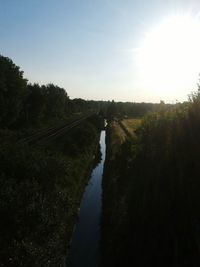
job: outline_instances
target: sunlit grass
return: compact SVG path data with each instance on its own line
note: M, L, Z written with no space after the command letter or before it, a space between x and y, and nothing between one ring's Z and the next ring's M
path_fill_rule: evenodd
M141 122L141 119L131 118L132 119L128 118L130 119L124 119L122 122L122 123L129 133L133 136L135 136L135 133L134 133L136 129L140 126Z
M120 147L125 141L127 137L124 131L116 121L112 121L110 124L110 142L111 154L111 158L114 159Z

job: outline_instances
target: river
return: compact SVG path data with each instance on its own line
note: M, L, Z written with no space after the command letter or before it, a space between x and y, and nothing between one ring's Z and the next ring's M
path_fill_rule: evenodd
M98 165L92 170L91 176L87 185L84 192L80 208L79 219L77 223L74 231L67 261L66 266L69 267L94 267L98 266L100 254L100 222L102 203L102 181L103 171L105 159L106 150L105 139L105 130L101 131L100 139L101 159Z

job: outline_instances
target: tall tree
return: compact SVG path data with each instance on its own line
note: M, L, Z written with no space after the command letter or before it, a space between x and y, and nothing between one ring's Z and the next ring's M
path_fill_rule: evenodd
M0 123L1 127L7 127L12 126L12 124L16 122L22 109L22 105L23 97L25 94L26 87L27 83L27 80L23 78L23 73L18 66L17 66L13 63L11 59L4 57L0 55Z

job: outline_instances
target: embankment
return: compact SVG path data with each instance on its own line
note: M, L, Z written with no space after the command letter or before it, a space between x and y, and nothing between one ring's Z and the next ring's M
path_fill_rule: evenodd
M104 169L103 186L103 196L102 219L102 241L101 245L102 251L102 259L101 266L128 266L124 257L127 244L127 228L128 224L127 211L127 192L129 189L129 181L125 174L127 169L129 168L127 159L129 152L131 140L129 135L127 136L124 130L117 121L112 121L107 125L106 145L107 149L106 154L106 160Z
M200 203L199 157L199 146L200 120L197 111L200 107L199 94L197 99L187 109L163 110L154 114L150 114L143 119L141 126L137 131L137 139L131 143L123 139L119 127L111 122L108 127L107 138L108 156L106 161L103 185L102 240L102 267L127 266L147 267L151 266L158 267L180 267L184 266L191 267L200 266L200 221L199 217Z
M97 153L99 137L102 126L102 119L97 116L94 116L61 137L44 145L38 145L18 144L12 141L14 133L4 136L3 131L1 134L1 139L0 162L1 166L0 195L1 199L0 208L1 219L0 226L1 245L0 258L1 266L10 267L10 266L49 267L59 267L63 265L64 261L71 238L74 225L77 219L77 214L81 198L91 170L95 161L93 156Z

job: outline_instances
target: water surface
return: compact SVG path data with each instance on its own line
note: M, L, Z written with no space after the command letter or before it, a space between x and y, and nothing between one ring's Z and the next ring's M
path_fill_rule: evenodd
M98 266L99 259L100 227L100 221L102 202L102 181L103 169L105 158L105 131L101 131L100 139L101 159L99 163L93 170L88 185L86 186L84 194L81 203L80 210L79 219L76 225L75 230L73 234L72 241L67 262L67 267L94 267Z

